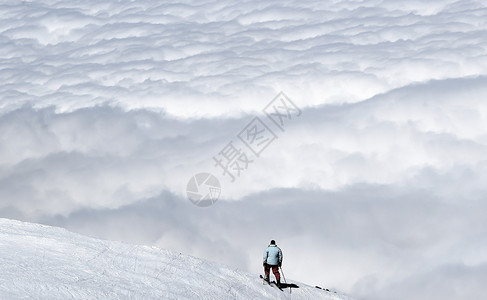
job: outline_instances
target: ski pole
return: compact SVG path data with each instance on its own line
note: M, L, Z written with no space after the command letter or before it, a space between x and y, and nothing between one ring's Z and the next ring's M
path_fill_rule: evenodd
M283 276L284 281L287 285L287 282L284 275L282 268L282 267L281 265L280 269Z
M287 281L286 281L284 273L282 269L282 266L278 267L280 268L284 281L287 286ZM290 286L289 288L290 293L291 295L291 290L292 290Z

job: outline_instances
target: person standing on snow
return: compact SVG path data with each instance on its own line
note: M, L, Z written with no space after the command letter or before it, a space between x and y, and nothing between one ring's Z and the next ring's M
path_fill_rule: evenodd
M271 240L270 245L265 249L263 257L263 263L265 274L265 280L269 283L269 276L270 268L272 268L273 273L276 278L277 284L280 288L280 279L279 268L282 264L282 259L283 257L281 249L277 246L274 240Z

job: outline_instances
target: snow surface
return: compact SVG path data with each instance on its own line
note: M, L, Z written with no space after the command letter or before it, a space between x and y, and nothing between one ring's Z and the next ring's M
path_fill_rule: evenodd
M4 219L0 219L0 299L181 299L315 299L344 300L352 298L295 282L300 288L282 292L273 287L263 285L259 275L245 272L213 262L153 247L133 245L119 242L101 240L72 233L64 229ZM289 277L287 282L294 282Z

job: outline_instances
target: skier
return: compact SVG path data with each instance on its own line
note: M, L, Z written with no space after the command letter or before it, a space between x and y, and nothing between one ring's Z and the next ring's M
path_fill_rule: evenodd
M265 274L264 280L269 281L269 275L270 269L271 267L274 275L275 275L278 287L280 287L280 279L279 268L282 264L282 259L283 257L281 249L277 246L274 240L271 240L270 245L265 249L263 257L263 263Z

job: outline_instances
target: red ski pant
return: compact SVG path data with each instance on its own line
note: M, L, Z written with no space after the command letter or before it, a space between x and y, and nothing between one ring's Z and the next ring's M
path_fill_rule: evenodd
M278 268L278 265L271 265L267 264L264 266L265 276L266 278L270 278L269 277L270 268L272 267L273 274L275 275L277 281L279 282L280 280L280 276Z

